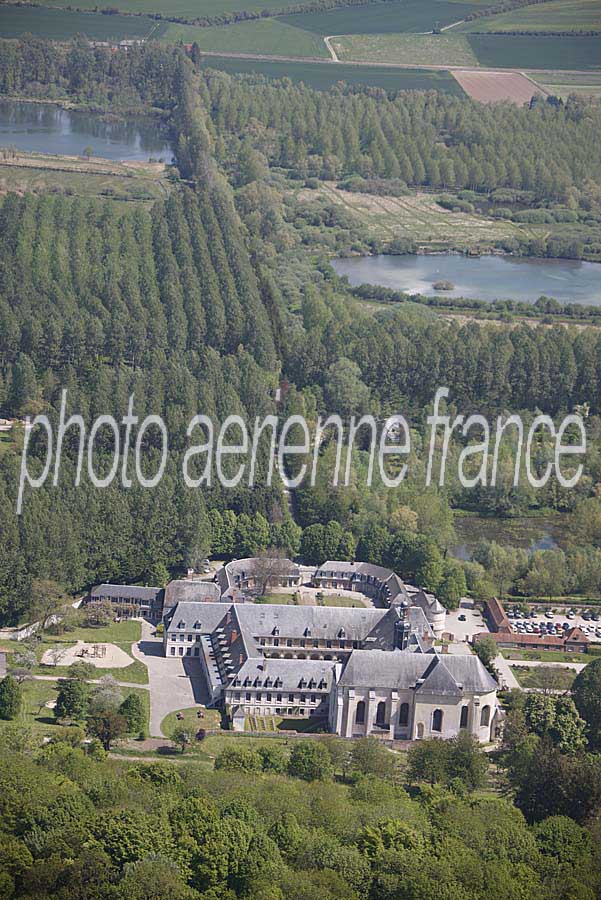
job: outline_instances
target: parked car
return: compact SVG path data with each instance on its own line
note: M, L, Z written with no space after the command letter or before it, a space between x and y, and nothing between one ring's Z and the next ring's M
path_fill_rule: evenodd
M458 617L458 621L466 622L466 615L464 614L460 614Z
M554 614L552 611L548 610L545 612L545 616L550 619L552 619L554 618Z

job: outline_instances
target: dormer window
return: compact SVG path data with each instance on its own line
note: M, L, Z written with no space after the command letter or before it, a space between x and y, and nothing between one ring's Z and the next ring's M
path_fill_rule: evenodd
M186 624L185 621L181 620L178 623L178 629L184 629Z
M311 630L308 626L306 629L305 627L304 636L306 637L310 637L311 635Z
M308 684L309 689L313 689L316 685L316 683L315 679L311 678Z
M280 632L279 626L275 625L272 631L272 635L275 636L279 636Z
M338 633L338 638L344 638L346 634L344 628L341 628Z
M299 682L299 687L300 689L304 689L306 686L306 680L303 678L301 678Z
M195 628L197 630L201 628L201 622L197 620L194 624L194 630Z
M320 690L321 689L325 689L327 686L327 682L323 679L321 679L318 686Z
M279 677L275 679L274 686L277 690L277 688L281 688L283 683L281 679Z
M267 688L271 687L273 683L272 679L268 676L265 680L265 687Z

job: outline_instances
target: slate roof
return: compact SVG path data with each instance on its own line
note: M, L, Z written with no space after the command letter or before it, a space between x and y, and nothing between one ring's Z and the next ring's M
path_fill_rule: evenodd
M169 583L165 590L165 599L164 604L167 608L175 606L179 602L216 602L220 600L221 596L220 586L209 580L174 580Z
M348 687L383 688L405 690L416 687L421 693L461 694L461 689L468 693L487 693L497 689L498 685L475 655L450 655L443 658L435 654L400 651L363 650L352 652L338 684Z
M281 637L298 637L330 639L339 639L364 641L389 613L389 610L369 608L302 606L262 604L245 604L236 606L236 612L242 627L259 636L270 636L277 626Z
M331 661L315 660L294 660L254 657L247 660L235 675L235 681L240 680L240 684L233 685L234 678L230 680L228 688L243 689L245 679L250 679L249 687L271 690L291 691L304 690L308 692L312 690L330 690L333 683L336 668L341 669L341 665ZM312 687L308 687L312 681L316 682ZM276 688L276 679L279 683Z
M183 601L172 608L165 617L165 626L168 631L173 622L173 630L197 631L206 634L212 633L225 618L230 606L222 603L200 602L191 602ZM194 627L198 621L199 628ZM183 623L180 629L179 622Z
M95 599L100 598L129 599L145 601L154 601L160 594L162 589L158 587L148 587L127 585L107 584L101 584L93 588L90 593L90 598Z

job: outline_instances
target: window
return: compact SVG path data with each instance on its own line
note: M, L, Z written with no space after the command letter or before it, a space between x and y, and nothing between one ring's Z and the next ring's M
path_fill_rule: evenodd
M313 646L314 648L318 648L319 646L319 641L318 639L314 639L313 642Z
M171 655L175 656L175 650L176 648L172 646L171 649Z
M301 694L300 697L300 703L303 704L306 702L306 698L305 694Z
M295 702L294 701L294 695L293 693L289 693L288 697L288 701L291 703Z
M280 703L282 702L282 694L280 693L278 693L276 697L276 701Z
M380 701L377 706L376 719L376 724L383 727L386 723L386 705L385 701Z
M460 724L460 728L467 728L468 724L469 707L465 705L461 709Z
M406 701L400 705L399 716L399 726L407 726L409 722L409 705Z
M304 648L306 646L306 642L304 639L300 639L299 644L301 648Z
M256 697L256 701L259 702L262 700L262 694L261 692L257 692Z
M481 727L488 727L490 723L490 706L487 705L482 708L480 722Z
M292 647L293 644L292 639L291 640L290 638L286 640L286 646L288 647Z
M184 647L179 647L179 656L183 656Z
M274 638L273 642L273 646L278 647L279 647L279 640L278 638Z
M190 643L192 640L192 636L193 638L192 634L188 634L187 637L187 639Z
M440 709L436 709L433 714L432 723L432 731L438 733L442 732L443 715L443 711Z
M357 724L364 724L365 720L365 701L362 700L358 702L356 709L355 722Z
M272 698L272 694L267 692L266 697L267 702L271 702Z
M316 703L316 696L315 694L311 694L311 703Z

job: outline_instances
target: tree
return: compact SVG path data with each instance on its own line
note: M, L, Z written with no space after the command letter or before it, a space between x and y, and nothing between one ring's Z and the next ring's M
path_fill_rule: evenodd
M90 146L86 146L83 151L83 156L89 161L91 157L92 157L94 152L92 147Z
M458 607L460 599L465 595L467 588L465 576L462 565L458 561L451 559L446 559L443 566L442 579L438 588L437 593L438 598L443 605L448 609L452 610Z
M474 644L474 649L478 657L487 670L496 678L496 670L494 666L494 660L498 654L497 644L491 636L485 635L477 640Z
M0 682L0 719L9 720L16 718L21 708L22 698L22 692L20 686L16 681L9 673Z
M588 740L592 750L601 750L601 658L592 661L577 675L572 685L572 696L578 712L586 723Z
M117 712L126 719L129 733L139 733L145 731L146 717L144 706L140 695L132 692L125 697Z
M58 683L58 693L54 713L57 719L64 720L83 721L86 717L88 712L90 691L89 687L81 678L70 678L64 679L60 679Z
M124 716L112 710L106 710L103 712L98 712L91 715L87 721L87 730L89 734L99 739L105 751L110 751L112 743L127 732L127 722Z
M287 575L291 574L291 569L289 561L287 560L283 551L276 548L271 548L261 553L255 559L253 567L253 572L257 589L260 596L264 596L268 592L268 588L275 585Z
M49 650L49 655L52 666L56 667L60 665L60 664L67 654L69 647L62 645L58 645Z
M360 775L376 775L381 778L388 778L393 775L397 767L396 759L390 751L386 749L378 739L373 737L365 737L354 742L350 754L350 766L352 773Z
M49 580L38 579L33 581L31 591L31 608L33 618L38 620L43 628L47 627L51 619L56 616L64 605L65 601L65 595L61 585L55 581Z
M123 702L123 697L121 689L115 679L110 675L105 675L100 680L97 686L95 686L90 697L90 709L95 712L113 711L116 712Z
M316 741L310 740L306 740L296 743L291 753L288 766L288 774L308 781L327 781L333 776L333 767L327 748Z
M215 769L228 771L257 772L262 771L262 760L260 755L255 751L247 747L225 747L215 758Z
M193 740L193 732L183 723L178 723L172 731L171 736L172 741L179 746L182 754L185 753L186 749L190 746Z

